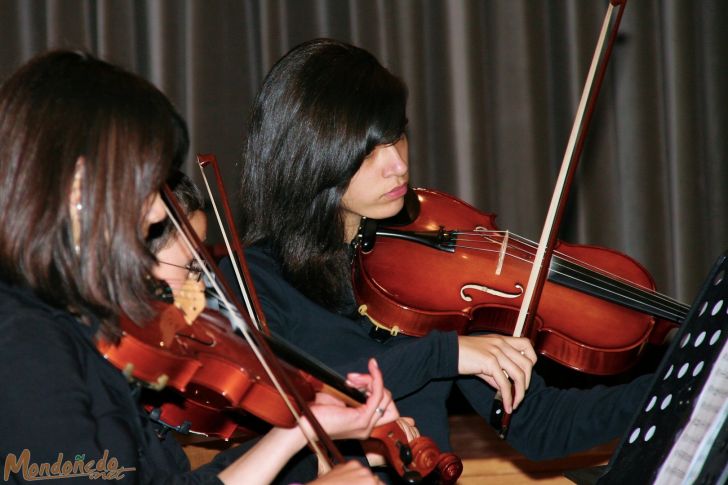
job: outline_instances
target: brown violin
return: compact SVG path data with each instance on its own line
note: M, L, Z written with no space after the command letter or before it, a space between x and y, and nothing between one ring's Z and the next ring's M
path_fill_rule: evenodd
M357 243L358 248L354 262L354 287L361 314L367 315L374 324L391 332L422 336L432 330L454 330L461 334L484 331L512 334L535 253L535 243L497 227L494 215L481 212L455 197L429 189L412 189L407 196L404 210L392 219L383 221L364 220ZM527 335L541 354L573 369L596 375L611 375L624 371L635 363L646 343L661 343L669 331L686 316L689 307L654 291L653 279L641 265L629 257L611 249L559 242L551 262L534 323Z
M234 333L227 318L218 312L204 307L204 295L200 303L193 303L194 299L187 301L177 294L174 304L161 301L152 302L158 316L142 327L122 316L120 323L123 334L117 345L101 341L98 346L105 358L122 370L127 377L148 384L152 390L174 389L190 404L190 409L210 409L219 414L220 410L237 408L246 411L275 426L290 427L295 425L295 420L261 363L246 342ZM326 385L312 378L305 378L296 368L283 364L284 369L295 388L307 401L313 400L315 393ZM198 419L194 423L197 432L227 438L232 435L233 427L229 426L218 430L206 428ZM355 390L348 388L342 380L331 385L351 400L363 403L366 398ZM199 282L190 282L193 286Z

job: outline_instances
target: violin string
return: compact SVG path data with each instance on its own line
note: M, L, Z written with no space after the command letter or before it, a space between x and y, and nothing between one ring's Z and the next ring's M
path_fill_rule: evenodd
M594 272L578 266L569 266L567 261L561 261L557 259L549 270L554 274L560 274L572 281L576 281L591 287L631 301L635 303L650 306L654 309L662 311L673 316L675 320L682 320L687 313L688 307L666 297L662 298L659 293L646 290L632 284L626 284L614 279L605 279L602 272ZM478 247L457 244L456 247L478 251L487 251L495 253L495 249L485 249ZM508 256L521 260L529 264L533 264L529 259L517 256L512 252L508 252ZM559 271L562 267L565 271Z
M651 289L634 283L618 275L612 273L586 262L582 261L558 251L553 253L564 262L570 262L577 266L573 269L574 271L585 270L591 271L599 274L606 278L620 281L625 285L635 288L648 293L669 303L673 303L682 308L688 307L673 299ZM511 237L514 237L525 246L531 248L535 248L535 243L523 237L511 232ZM488 234L484 232L476 232L470 233L462 232L458 232L454 234L477 235ZM533 256L533 253L520 248L515 248L520 250L529 256ZM493 234L503 234L507 231L489 231ZM466 239L466 241L474 242L472 241L481 242L477 239ZM493 243L501 244L491 239ZM525 261L527 259L519 258Z
M676 300L656 291L651 288L636 284L623 277L610 272L560 252L556 252L557 261L574 272L584 274L588 277L600 280L602 284L622 285L624 290L634 292L643 299L647 299L651 301L656 305L662 305L668 308L672 308L684 317L689 310L688 306Z
M617 276L610 279L605 275L605 271L597 268L592 270L569 261L575 258L559 256L555 260L550 270L556 274L561 274L574 281L580 281L580 276L592 281L588 284L592 287L609 291L614 295L623 296L639 303L650 302L655 308L659 308L671 313L679 318L684 318L688 310L687 306L651 290L647 290ZM518 258L530 264L532 262L524 258ZM530 252L519 249L528 255ZM470 249L478 250L482 249L470 247ZM561 267L565 271L558 271ZM612 287L611 291L607 286Z
M636 284L604 270L557 251L556 262L562 265L564 272L552 267L550 270L577 281L582 281L591 286L641 303L650 302L654 307L663 309L678 317L684 318L688 310L687 306L659 293ZM459 237L455 246L474 250L483 251L482 247L465 246L461 241L482 243L484 239L498 246L499 251L501 244L496 238L483 236L505 234L505 231L478 231L473 233L461 232L455 232L458 236L463 235L478 236L474 239ZM508 243L509 248L508 255L532 265L532 262L527 257L519 256L514 252L522 253L529 257L534 254L526 249L532 247L533 243L520 236L511 233L509 234L527 248L522 248ZM588 282L580 277L593 280ZM496 252L495 248L488 251ZM590 265L592 269L586 268Z
M289 410L308 443L323 463L328 461L315 438L303 424L302 418L296 409L263 355L250 333L249 323L243 318L231 302L225 295L219 284L197 250L193 245L179 223L165 204L165 211L190 253L200 266L208 282L212 287L217 299L224 307L229 316L229 320L234 328L240 331L281 397L286 406Z
M659 293L618 279L605 279L602 272L597 272L583 268L567 260L556 261L563 268L562 273L574 278L582 277L582 281L591 281L590 285L600 288L607 284L615 288L614 292L626 292L632 294L635 298L642 302L649 301L652 305L675 311L681 318L685 317L689 309L689 307Z
M669 315L669 319L676 321L681 321L686 316L686 311L663 306L650 301L649 294L645 293L640 299L639 295L629 294L630 292L634 293L634 289L629 287L613 289L586 279L571 274L553 269L549 270L553 274L559 274L563 275L572 281L578 282L585 286L602 291L601 292L613 295L617 301L628 301L632 302L634 307L645 308L648 313L651 310L658 314ZM496 250L487 250L475 247L458 245L459 248L477 251L487 251L496 253ZM517 258L529 264L533 263L532 262L509 253L508 256ZM599 295L594 295L599 298L604 298Z
M610 293L616 297L620 297L624 300L629 300L636 304L640 303L645 304L645 298L639 298L640 295L635 295L635 288L625 287L621 287L610 288L600 281L596 282L590 281L586 278L580 277L578 272L575 274L558 270L552 267L550 272L554 274L561 274L573 281L579 282L586 286L601 290L606 293ZM677 319L684 317L684 313L653 303L651 305L654 310L661 310L672 315ZM498 253L495 250L457 244L457 248L478 251L484 251ZM510 252L506 254L511 258L515 258L532 265L532 262L524 258L519 257ZM607 282L607 285L615 286L613 283ZM646 292L643 297L651 296Z

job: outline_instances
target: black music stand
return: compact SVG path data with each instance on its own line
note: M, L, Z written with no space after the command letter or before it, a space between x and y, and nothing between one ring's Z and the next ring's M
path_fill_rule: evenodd
M681 325L654 377L650 387L636 415L607 466L568 472L564 475L579 485L639 484L658 483L725 483L728 478L728 419L726 415L728 390L725 385L728 380L726 369L726 358L728 330L728 251L717 260L707 277L699 294L685 320ZM717 361L723 368L714 367ZM705 385L710 376L710 385Z

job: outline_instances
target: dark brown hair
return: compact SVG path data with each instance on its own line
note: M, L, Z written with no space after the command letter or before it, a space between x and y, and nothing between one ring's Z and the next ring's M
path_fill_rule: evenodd
M84 53L64 51L55 51L36 57L19 69L0 87L0 272L9 283L28 287L47 302L85 317L101 319L103 332L110 336L116 333L116 317L122 312L138 321L149 315L150 288L147 279L155 260L145 245L141 222L152 196L157 193L172 166L180 163L187 151L188 137L184 122L164 95L150 83L140 77ZM72 232L70 196L78 160L83 160L81 187L80 238L75 242Z

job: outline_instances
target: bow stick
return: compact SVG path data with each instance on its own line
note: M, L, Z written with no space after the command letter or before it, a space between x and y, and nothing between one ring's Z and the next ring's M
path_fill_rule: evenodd
M513 336L518 337L529 334L547 275L561 222L565 211L568 195L583 148L589 126L619 28L624 9L626 5L626 0L610 0L579 104L544 225L514 330ZM500 424L499 437L506 438L510 422L510 414L504 412L498 395L493 405L502 407L493 409L493 416L502 416ZM615 6L619 6L614 23L611 22ZM609 39L605 47L607 35Z
M245 312L221 273L210 254L195 232L169 187L165 184L163 191L168 203L170 219L188 246L188 248L203 269L204 273L219 296L221 301L226 308L231 321L236 329L240 330L263 366L306 437L309 445L323 462L329 467L345 461L331 439L318 422L305 401L292 384L265 340L250 320L259 315ZM307 432L301 424L301 416L289 399L289 394L293 398L301 412L307 419L317 437L329 453L325 454L319 445ZM247 286L240 289L245 294L251 288Z

